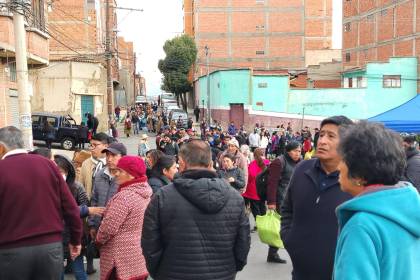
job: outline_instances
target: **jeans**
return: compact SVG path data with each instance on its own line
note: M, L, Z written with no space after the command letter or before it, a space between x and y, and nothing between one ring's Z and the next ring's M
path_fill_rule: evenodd
M75 260L71 261L71 264L74 276L76 280L88 280L87 275L84 268L83 255L79 255ZM62 273L61 280L64 280L64 273Z
M135 123L133 123L133 126L134 134L139 134L139 122Z

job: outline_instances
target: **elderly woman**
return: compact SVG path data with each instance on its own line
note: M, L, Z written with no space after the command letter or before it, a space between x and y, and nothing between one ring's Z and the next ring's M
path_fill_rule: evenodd
M96 241L100 248L100 266L101 274L100 279L143 280L147 279L148 274L145 262L140 245L144 214L153 192L147 182L146 171L146 166L144 162L141 158L133 156L124 156L119 161L116 169L112 170L114 176L119 187L118 191L108 203L105 211L103 220L97 234Z
M405 167L405 156L399 136L386 129L380 124L361 122L340 133L340 143L339 150L342 160L339 166L340 173L339 182L343 191L351 194L354 198L344 203L337 208L337 213L340 229L340 233L336 250L334 269L334 279L419 279L420 271L420 196L410 183L399 181L403 174Z

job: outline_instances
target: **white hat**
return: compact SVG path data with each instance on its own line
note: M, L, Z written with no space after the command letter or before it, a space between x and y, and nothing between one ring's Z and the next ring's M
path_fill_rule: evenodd
M142 134L141 139L144 140L148 138L147 134Z
M232 138L228 143L229 145L233 145L237 147L238 149L239 147L239 142L234 138Z

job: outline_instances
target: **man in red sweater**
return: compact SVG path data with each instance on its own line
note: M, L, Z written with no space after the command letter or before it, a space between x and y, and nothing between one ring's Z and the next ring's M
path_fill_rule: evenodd
M79 209L62 176L53 162L40 156L27 154L24 148L22 132L17 128L9 126L0 129L0 250L0 278L9 280L18 279L40 279L47 280L59 279L63 268L62 243L63 221L68 225L71 233L70 248L70 255L74 258L80 254L81 244L82 226Z

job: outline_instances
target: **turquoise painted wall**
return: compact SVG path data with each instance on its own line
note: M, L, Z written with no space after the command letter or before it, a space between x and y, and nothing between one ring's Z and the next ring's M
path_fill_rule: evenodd
M251 105L253 110L260 111L301 114L305 108L305 115L328 116L342 114L354 119L364 119L376 115L400 105L417 95L417 58L410 57L408 58L391 58L389 63L369 63L364 71L345 73L343 77L354 77L366 75L367 79L367 88L333 89L289 89L288 76L269 76L259 75L251 76L251 70L234 70L218 71L211 74L211 108L223 108L228 107L230 103L242 103L246 105ZM383 75L401 75L401 88L383 88ZM207 100L207 94L206 77L199 78L200 104L202 99ZM257 87L259 83L268 83L266 88ZM262 102L263 106L257 106L257 102Z
M259 76L252 76L252 109L258 111L282 112L286 112L287 108L287 94L289 90L289 76L268 76L263 75ZM267 87L259 87L259 84L266 84ZM262 106L256 104L258 103L262 103Z
M250 70L233 70L229 71L219 71L215 72L210 75L210 100L212 108L224 107L229 106L230 103L242 103L247 106L250 102L250 93L249 89L250 81ZM200 104L202 104L200 100L205 100L204 104L207 106L207 77L206 76L199 78Z
M370 111L368 117L374 116L402 104L415 97L417 93L417 79L418 75L417 70L417 58L413 57L408 57L404 58L390 58L389 63L369 63L366 68L367 84L367 88L366 103L368 104ZM401 75L401 88L383 88L383 75Z
M350 118L362 118L369 113L368 107L364 100L366 95L365 89L357 89L353 88L351 89L290 89L288 96L288 102L287 113L302 114L304 109L306 115L322 116L341 115L345 115Z

